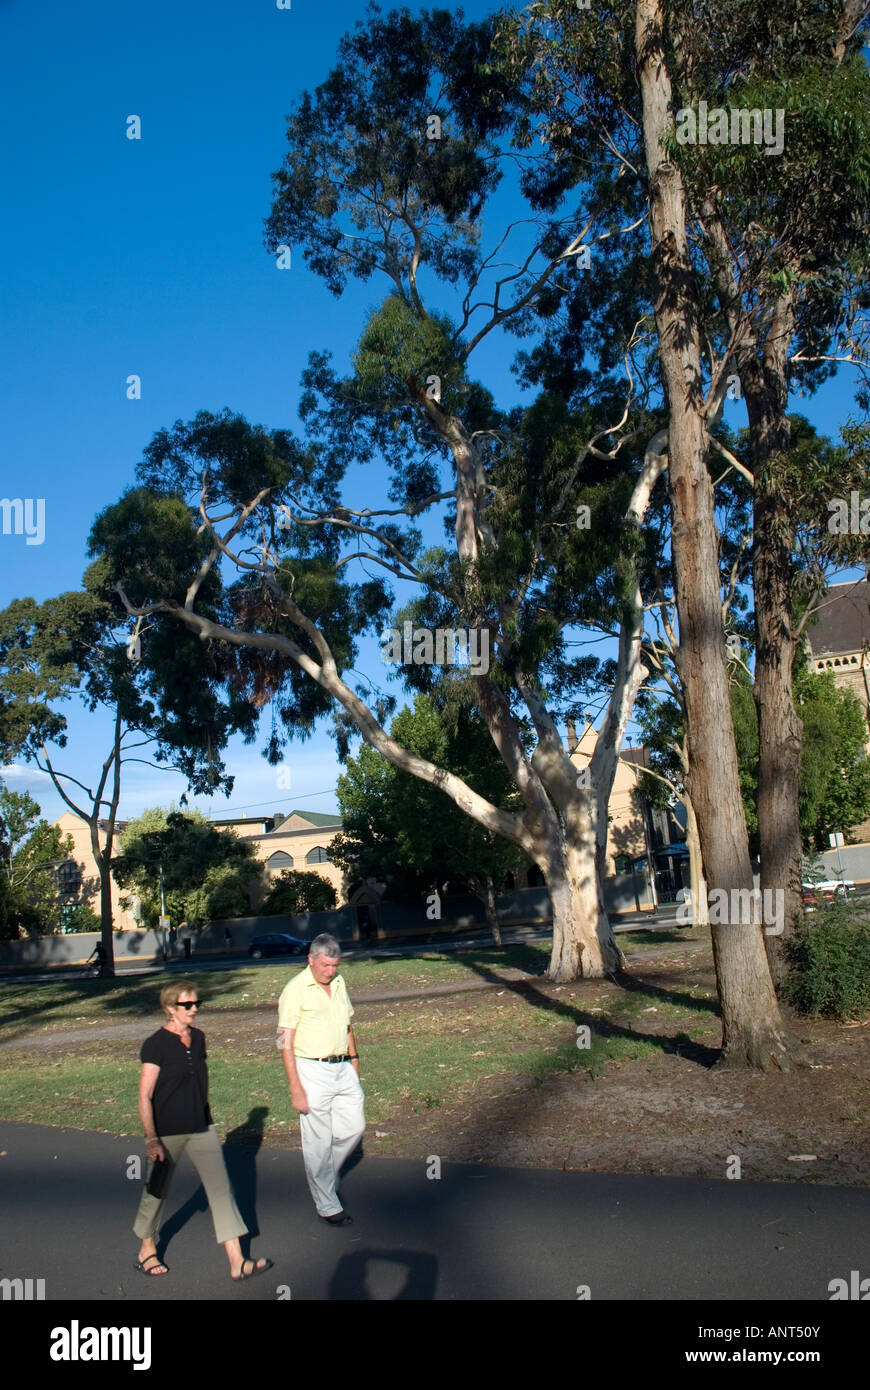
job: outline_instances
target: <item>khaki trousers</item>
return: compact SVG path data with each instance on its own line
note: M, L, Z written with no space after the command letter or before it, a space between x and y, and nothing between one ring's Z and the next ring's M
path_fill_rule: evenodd
M134 1233L141 1239L153 1238L159 1228L162 1211L179 1158L186 1151L198 1172L207 1196L215 1231L216 1240L219 1244L248 1233L238 1209L229 1183L220 1142L214 1124L208 1130L191 1134L160 1136L160 1142L172 1164L163 1198L157 1198L148 1193L147 1185L153 1166L153 1160L147 1164L146 1183L134 1224Z
M356 1147L365 1130L364 1094L352 1063L329 1063L313 1061L296 1057L297 1071L307 1097L309 1112L300 1116L303 1156L307 1180L318 1214L322 1216L334 1215L343 1210L336 1189L338 1175L343 1164Z

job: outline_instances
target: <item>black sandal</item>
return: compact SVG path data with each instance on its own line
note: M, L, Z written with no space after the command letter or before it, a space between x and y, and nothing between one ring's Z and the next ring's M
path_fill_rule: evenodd
M257 1275L265 1273L267 1270L273 1267L273 1262L267 1258L262 1266L258 1265L256 1261L251 1258L245 1258L242 1263L242 1269L239 1275L230 1277L233 1282L238 1282L255 1277ZM253 1267L249 1273L244 1273L244 1264L251 1263Z
M148 1277L160 1277L169 1272L169 1268L155 1253L145 1257L144 1261L136 1261L135 1268L140 1272ZM153 1260L162 1267L160 1272L154 1269L147 1269L146 1265Z

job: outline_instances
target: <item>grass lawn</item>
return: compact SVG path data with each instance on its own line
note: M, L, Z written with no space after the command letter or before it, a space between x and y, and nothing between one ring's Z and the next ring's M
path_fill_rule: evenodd
M424 1113L472 1096L478 1085L495 1077L543 1078L576 1070L599 1076L609 1062L658 1054L678 1036L687 1043L718 1024L710 991L685 989L666 995L659 986L619 990L607 982L585 982L557 988L534 980L478 992L362 1003L363 992L389 993L469 981L506 965L539 974L549 957L547 944L382 962L352 962L341 968L358 1007L356 1023L369 1121L382 1126L399 1113ZM155 1005L164 976L124 981L86 980L0 987L1 1030L15 1045L0 1051L0 1113L5 1119L137 1135L138 1041L161 1024ZM220 1132L263 1128L276 1134L298 1131L276 1042L275 1004L280 990L298 967L270 966L191 975L206 1002L200 1021L208 1040L211 1106ZM93 1029L91 1038L51 1049L51 1032L85 1025ZM140 1023L141 1035L114 1038L106 1025ZM577 1025L589 1026L591 1047L578 1049ZM662 1036L650 1035L653 1022ZM27 1033L37 1036L28 1048Z
M0 985L0 1041L22 1033L68 1029L82 1024L95 1027L136 1018L154 1017L156 1027L160 1021L159 994L163 985L179 978L177 970L143 977L119 977L113 980L82 979ZM545 943L459 953L427 952L409 959L347 961L341 967L350 994L361 991L409 991L474 979L481 971L507 965L535 974L543 972L549 959L549 946ZM209 1012L276 1006L282 988L304 965L297 957L262 965L240 966L235 970L186 973L208 1005Z
M164 984L179 977L176 971L140 977L121 977L111 980L61 978L45 983L0 984L0 1042L27 1033L42 1033L84 1025L94 1028L139 1018L160 1020L159 993ZM531 975L541 975L550 959L550 941L445 953L428 951L407 959L346 961L341 969L350 993L414 991L473 980L502 966L522 970ZM225 971L198 972L194 969L184 976L195 983L210 1012L268 1007L276 1005L282 988L303 967L297 958ZM687 939L687 932L642 930L618 935L618 942L625 953L670 945L678 946Z

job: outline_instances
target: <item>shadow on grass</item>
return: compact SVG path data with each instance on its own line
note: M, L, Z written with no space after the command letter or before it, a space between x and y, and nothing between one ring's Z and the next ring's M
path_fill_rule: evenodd
M99 1004L99 1013L108 1015L119 1013L142 1017L161 1015L159 996L163 985L179 978L177 972L148 977L147 981L126 982L122 977L106 980L91 978L35 984L31 987L38 995L27 996L28 985L0 986L0 1000L12 997L12 1005L1 1005L0 1025L14 1025L25 1020L29 1023L51 1021L56 1011L73 1003L86 1015L89 1005ZM212 972L202 973L192 971L182 978L191 980L198 990L212 999L232 992L236 987L232 973L222 976ZM4 1032L2 1041L6 1042L33 1029L28 1027ZM24 996L19 1004L18 995Z
M683 1031L669 1036L640 1031L633 1027L617 1023L565 1001L550 997L533 981L508 981L494 974L481 959L469 962L470 967L482 978L512 992L534 1007L563 1017L574 1025L588 1025L594 1037L602 1040L623 1039L650 1044L653 1049L666 1053L676 1053L704 1068L712 1068L720 1058L720 1050L697 1043ZM663 1002L718 1016L718 1001L698 1000L690 995L646 983L626 974L619 974L613 981L628 992L656 998Z
M678 929L658 930L641 929L619 934L621 939L616 943L624 948L630 949L634 945L685 944L686 940L685 931ZM688 940L695 940L698 938L690 938Z

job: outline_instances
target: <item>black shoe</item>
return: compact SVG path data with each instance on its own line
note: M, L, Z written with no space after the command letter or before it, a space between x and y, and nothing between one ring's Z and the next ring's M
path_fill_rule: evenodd
M318 1214L320 1219L334 1226L346 1226L352 1223L352 1218L345 1210L331 1215L325 1216Z

